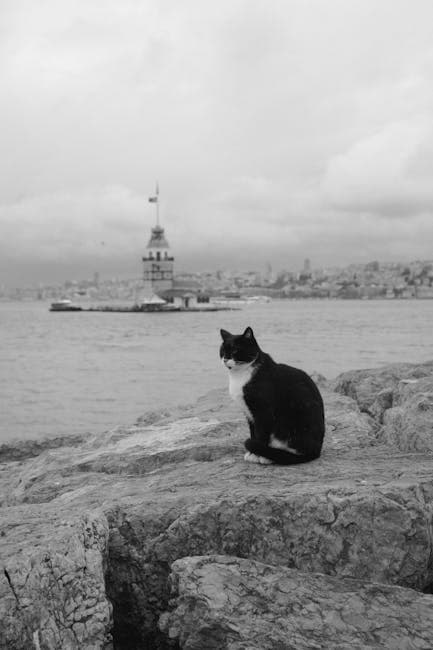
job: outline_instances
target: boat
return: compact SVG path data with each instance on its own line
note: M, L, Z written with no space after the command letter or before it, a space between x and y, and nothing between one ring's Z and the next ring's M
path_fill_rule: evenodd
M51 302L50 311L82 311L82 307L75 305L68 299L62 299L52 303Z
M266 303L271 302L272 298L270 296L264 295L256 295L252 296L248 296L247 298L247 302L250 303Z

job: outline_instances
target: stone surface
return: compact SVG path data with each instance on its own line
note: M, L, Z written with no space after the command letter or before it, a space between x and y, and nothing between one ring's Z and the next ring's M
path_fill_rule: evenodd
M415 451L433 451L433 362L418 365L400 364L372 370L354 371L340 375L333 383L333 387L338 392L353 397L357 402L361 410L371 415L377 422L377 438L408 452Z
M145 414L136 425L93 436L78 444L69 438L66 446L50 447L37 456L8 453L0 457L0 496L1 510L0 553L3 568L0 597L0 647L37 650L90 649L109 647L111 633L117 650L170 648L169 637L158 629L158 617L166 610L170 595L167 581L173 562L187 556L222 554L310 573L320 572L339 580L353 578L429 591L433 583L432 542L433 490L433 458L425 446L410 453L397 448L390 432L398 429L387 421L393 409L410 410L419 396L413 384L400 384L409 379L428 382L433 363L420 366L399 366L377 371L370 396L358 386L371 383L364 371L335 383L339 392L330 392L320 380L325 401L327 430L322 457L316 461L294 467L261 466L243 463L243 443L248 429L239 408L229 400L227 388L211 393L192 406ZM372 410L363 413L352 395L371 408L380 392L393 391L381 399L380 418ZM60 577L71 576L67 590Z
M428 377L418 380L400 381L394 394L393 407L386 411L383 418L383 427L381 431L381 437L387 442L394 444L403 451L433 451L433 377Z
M397 363L382 367L371 369L349 371L341 374L334 380L330 383L330 387L335 391L353 398L357 403L362 411L372 414L371 409L376 400L378 395L383 391L391 391L392 394L401 380L419 379L425 377L431 377L433 374L433 361L429 361L421 364Z
M159 625L168 638L179 643L180 648L187 650L246 650L302 650L331 648L338 649L366 650L371 648L429 650L433 636L433 596L398 587L347 579L337 579L317 573L307 573L229 556L212 556L208 557L185 558L174 562L171 577L171 610L161 615Z
M112 606L106 597L104 579L107 555L108 526L106 518L101 514L88 515L71 520L66 513L56 509L38 508L27 509L17 508L3 514L1 529L2 542L1 547L2 571L0 575L0 647L10 650L17 648L22 650L57 648L67 650L74 648L103 648L107 650L112 647L110 628Z

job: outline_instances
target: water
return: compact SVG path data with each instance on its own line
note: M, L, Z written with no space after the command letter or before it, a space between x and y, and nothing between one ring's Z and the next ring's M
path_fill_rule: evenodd
M236 333L251 325L263 349L280 361L303 368L308 372L315 370L330 378L345 370L377 366L396 361L422 362L433 358L433 301L274 301L270 303L249 305L239 311L203 313L142 314L114 313L50 313L46 303L0 303L1 368L0 373L0 441L100 431L122 424L131 424L146 410L193 401L207 390L227 386L227 378L218 356L220 327Z

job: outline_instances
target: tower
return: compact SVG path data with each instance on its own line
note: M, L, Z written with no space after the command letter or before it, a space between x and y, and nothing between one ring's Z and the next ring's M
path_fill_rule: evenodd
M155 196L149 198L149 202L156 204L156 224L151 230L151 236L146 249L146 255L142 257L143 265L143 277L145 290L149 293L159 293L173 288L173 274L174 258L170 254L169 245L165 236L164 228L159 225L159 190L157 184Z

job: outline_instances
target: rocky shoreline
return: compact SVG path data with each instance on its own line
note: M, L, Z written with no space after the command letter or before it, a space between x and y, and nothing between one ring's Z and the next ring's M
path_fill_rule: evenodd
M423 364L397 364L378 369L347 372L331 382L317 377L325 400L327 430L322 458L312 463L290 468L244 464L242 443L248 432L243 417L224 389L207 395L193 405L145 415L136 425L93 436L0 447L0 560L0 648L27 650L112 649L120 650L184 648L189 650L317 648L431 648L433 630L433 361Z

